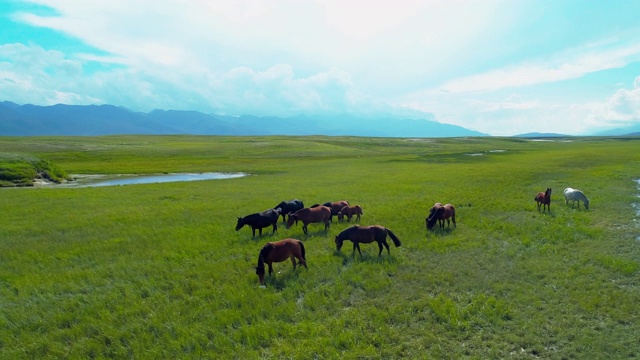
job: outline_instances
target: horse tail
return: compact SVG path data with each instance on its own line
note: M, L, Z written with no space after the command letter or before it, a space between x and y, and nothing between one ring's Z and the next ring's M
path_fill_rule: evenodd
M302 259L306 262L305 248L302 242L302 241L297 242L299 243L301 252Z
M401 242L398 238L390 229L386 228L385 228L388 234L391 238L394 243L395 246L397 247L401 246Z

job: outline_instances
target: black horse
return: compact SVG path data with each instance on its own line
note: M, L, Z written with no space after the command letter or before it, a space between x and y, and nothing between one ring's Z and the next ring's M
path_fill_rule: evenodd
M299 210L304 208L304 206L303 202L297 199L293 199L295 200L286 201L282 201L272 209L276 210L280 209L280 214L283 218L283 222L286 222L286 215L294 213Z
M269 209L262 212L258 213L251 214L247 216L243 217L238 217L237 224L235 230L237 231L241 229L244 225L249 225L252 229L252 236L255 237L255 230L258 229L259 231L259 235L262 235L262 229L271 225L273 226L273 230L272 235L277 229L277 222L280 215L280 210Z

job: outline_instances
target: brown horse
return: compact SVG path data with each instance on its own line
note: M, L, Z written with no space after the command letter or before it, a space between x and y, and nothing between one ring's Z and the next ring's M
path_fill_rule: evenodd
M347 206L343 207L337 214L339 222L340 221L342 221L345 215L347 217L347 221L350 221L353 215L357 215L356 221L359 221L363 213L362 208L358 205L354 205L356 206Z
M379 252L378 256L380 256L383 250L383 245L387 250L390 256L390 249L386 240L387 234L392 239L396 247L401 246L401 242L391 230L380 225L364 226L360 226L354 225L344 230L335 237L335 241L337 249L339 252L343 244L344 240L349 240L353 242L353 256L357 248L362 258L362 255L359 244L362 243L368 243L377 242L379 247Z
M545 192L539 192L534 199L537 203L537 207L539 212L542 205L543 212L544 214L545 210L545 206L550 213L550 208L551 194L552 190L551 188L547 188Z
M305 208L297 211L289 216L288 221L287 219L286 229L290 229L293 224L299 220L303 223L303 231L306 235L308 233L307 228L308 224L313 223L317 223L324 222L325 226L325 233L330 226L331 209L327 207L323 206L315 206L317 207Z
M426 219L426 225L428 230L432 230L436 223L439 222L441 229L444 229L444 221L447 220L447 226L450 227L451 220L456 228L457 226L455 216L455 207L451 204L447 204L443 205L440 203L435 203L433 207L430 210L430 215Z
M303 244L300 240L289 238L274 242L270 242L264 245L259 254L257 267L256 268L256 274L258 275L260 283L264 284L265 267L264 264L267 263L269 270L269 275L273 274L272 262L283 262L290 258L295 271L297 257L299 264L307 268L305 254L305 249Z

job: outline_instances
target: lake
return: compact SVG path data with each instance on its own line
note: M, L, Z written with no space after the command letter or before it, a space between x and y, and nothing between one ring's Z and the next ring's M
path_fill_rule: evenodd
M171 173L165 174L143 175L126 174L114 175L70 175L76 180L63 183L58 185L56 184L50 186L71 187L97 187L140 184L193 181L213 180L237 178L249 175L245 173L230 173L208 172L206 173Z

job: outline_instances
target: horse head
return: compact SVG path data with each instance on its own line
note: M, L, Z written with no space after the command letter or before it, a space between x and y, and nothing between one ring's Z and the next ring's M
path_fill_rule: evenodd
M238 231L245 225L244 220L242 217L238 217L237 224L235 230Z
M339 236L343 234L342 233L338 235L335 238L336 247L337 251L340 251L343 244L343 239Z
M286 229L290 229L293 224L298 220L298 215L295 213L289 213L289 214L286 225Z
M432 230L435 225L436 224L438 219L442 216L445 211L445 208L441 206L442 207L436 207L434 206L431 210L429 217L427 217L426 221L428 230Z
M260 262L255 268L256 269L256 273L262 286L264 283L265 270L264 263Z

